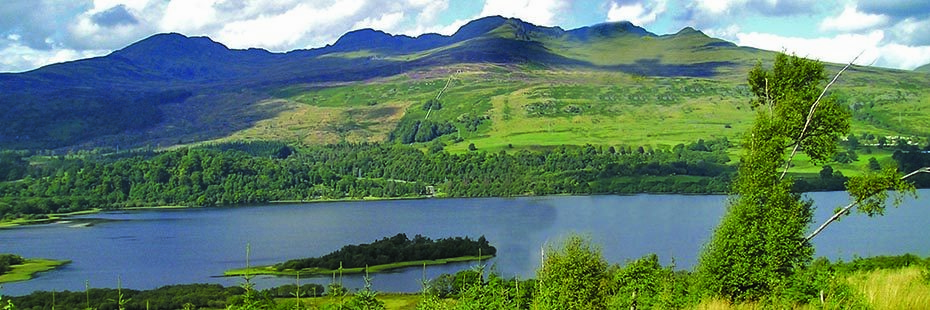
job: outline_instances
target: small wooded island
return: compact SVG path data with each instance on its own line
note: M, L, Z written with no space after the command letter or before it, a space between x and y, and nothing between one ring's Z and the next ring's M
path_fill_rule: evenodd
M366 272L376 272L407 267L444 264L454 262L481 260L494 257L497 250L482 236L475 240L468 237L453 237L434 240L417 234L413 239L409 239L406 234L400 233L392 237L386 237L368 244L348 245L323 256L290 260L270 266L251 267L229 270L224 273L225 276L236 276L261 274L284 275L327 275L340 271L345 274Z

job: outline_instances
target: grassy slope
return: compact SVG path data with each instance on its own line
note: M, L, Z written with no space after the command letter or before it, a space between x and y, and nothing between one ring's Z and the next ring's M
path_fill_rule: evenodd
M757 61L767 62L774 58L773 52L733 47L697 32L684 31L681 35L652 37L625 35L594 38L583 43L566 38L537 37L552 54L592 64L588 69L517 65L470 64L429 68L381 79L335 85L295 85L278 91L277 99L265 101L271 107L285 107L275 116L225 138L234 140L273 139L310 144L343 142L383 141L400 120L423 120L428 113L420 108L426 100L436 97L449 81L449 87L441 95L443 109L430 112L429 121L454 122L460 132L440 138L450 152L465 152L470 143L485 151L586 144L662 148L719 136L737 142L753 118L744 76ZM909 71L854 67L843 76L832 91L855 111L852 132L858 136L866 132L878 136L906 136L919 138L922 144L930 132L930 83L923 74ZM717 67L711 77L649 77L615 71L617 66L638 64L643 61L656 61L657 65L688 66L712 62L726 62L731 65ZM834 165L848 175L857 174L872 155L883 161L889 154L879 152L873 155L859 153L860 161L846 165ZM460 43L414 54L391 56L400 59L419 59L467 43ZM488 117L475 131L470 131L457 121L472 117ZM801 162L792 172L817 173L820 167ZM512 28L503 25L488 36L513 37ZM829 63L826 69L831 77L843 66ZM462 137L461 143L453 141L454 137Z

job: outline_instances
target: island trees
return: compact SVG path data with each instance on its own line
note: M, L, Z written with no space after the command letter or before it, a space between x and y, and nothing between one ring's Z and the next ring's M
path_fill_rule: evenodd
M823 88L826 78L822 62L778 53L771 70L764 69L760 63L749 72L748 83L754 97L751 102L756 114L753 126L741 141L743 150L737 176L733 181L728 211L701 255L697 270L698 285L705 294L734 301L759 300L775 296L788 290L793 281L792 277L810 264L814 251L805 232L812 221L812 201L792 191L793 180L786 176L792 160L798 153L804 153L816 163L825 163L836 153L839 137L848 134L850 113L847 108L825 94L836 78ZM881 214L888 188L904 190L910 188L892 167L878 173L850 179L847 186L861 210L870 214Z

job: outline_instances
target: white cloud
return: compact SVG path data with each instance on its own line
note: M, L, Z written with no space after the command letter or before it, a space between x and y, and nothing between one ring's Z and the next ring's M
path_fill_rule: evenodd
M405 16L404 12L398 11L399 12L386 13L377 18L368 17L356 23L352 26L352 29L357 29L370 28L391 33L396 32L396 29L400 22L402 22Z
M95 13L100 12L119 5L123 5L133 10L138 11L143 11L149 4L150 0L93 0L93 9L90 10L91 13Z
M898 44L890 44L879 47L879 51L881 55L877 65L910 70L922 65L930 63L930 46L910 46Z
M486 0L483 8L479 16L500 15L506 17L515 17L527 22L545 26L556 26L561 12L568 7L568 3L563 0Z
M884 43L885 33L881 30L875 30L864 34L842 34L831 37L826 37L809 39L805 38L787 37L762 33L743 33L737 34L737 44L775 51L784 51L806 57L834 63L847 63L853 60L858 54L863 53L855 63L859 65L873 65L892 68L912 69L923 64L930 63L930 46L910 46L894 43L888 44Z
M218 22L217 12L214 6L215 2L212 0L173 0L168 3L163 12L159 25L159 29L172 31L192 35L197 35L204 34L204 28L209 25L212 25Z
M445 11L448 7L448 0L410 0L410 3L421 10L417 17L417 24L420 25L433 24L436 20L441 12Z
M622 5L612 1L607 16L608 21L628 21L636 25L642 26L650 24L656 20L659 15L665 12L666 8L666 0L658 0L649 7L644 6L643 3L635 3L626 5Z
M70 49L37 50L17 43L13 43L8 45L0 50L0 55L4 55L0 59L0 66L4 71L13 72L19 72L31 70L45 65L77 59L101 56L109 52L106 50L85 50L81 51Z
M704 13L714 15L729 14L732 8L743 5L748 1L744 0L701 0L693 3L698 10Z
M236 21L225 24L217 34L215 38L233 48L262 47L277 50L287 49L296 45L300 42L312 40L311 45L319 45L341 34L332 33L326 34L325 30L332 26L348 22L346 19L360 10L363 3L359 1L340 1L330 6L321 8L313 7L302 3L283 13L271 16L262 16L249 20ZM316 38L307 38L306 35L316 31Z
M856 4L846 6L842 12L837 16L828 17L823 20L819 26L821 31L829 31L852 32L871 29L884 25L888 22L888 17L880 14L869 14L858 11Z
M741 31L741 27L736 24L732 24L724 28L714 28L703 30L707 35L712 37L725 39L728 40L734 40Z

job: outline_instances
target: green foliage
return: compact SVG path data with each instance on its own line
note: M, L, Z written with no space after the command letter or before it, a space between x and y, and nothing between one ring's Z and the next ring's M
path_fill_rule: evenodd
M560 246L548 246L544 253L542 266L537 270L537 292L534 298L534 302L538 309L603 309L607 306L609 280L607 269L608 265L602 256L600 250L587 239L577 235L571 235L565 239Z
M536 284L534 280L521 281L516 279L504 279L493 271L485 278L485 265L479 264L473 268L460 271L454 275L444 274L437 278L425 283L421 296L421 300L417 305L417 309L489 309L530 309Z
M422 110L424 111L437 110L441 110L442 108L442 103L437 99L433 98L426 101L422 106Z
M31 176L16 182L0 182L0 218L15 218L86 210L94 208L117 209L127 207L173 205L208 206L266 202L276 200L360 199L367 197L416 197L428 195L427 186L433 186L443 195L461 197L652 192L671 193L708 193L725 191L733 167L728 166L727 140L714 139L672 149L650 148L650 152L634 152L628 145L612 152L600 146L586 145L491 153L478 150L461 154L452 154L439 150L424 152L416 147L392 144L340 144L299 149L288 156L275 156L277 150L290 149L277 144L231 144L215 146L228 150L202 149L182 149L156 154L142 154L120 159L96 159L53 158L29 172ZM256 156L243 153L238 146L247 146Z
M609 301L609 308L614 309L633 309L637 308L652 309L678 309L683 308L691 302L689 298L690 274L686 272L677 272L671 267L664 267L659 264L658 258L655 254L651 254L626 264L613 273L613 280L616 286L615 292Z
M824 78L823 65L816 61L780 54L775 59L773 70L769 71L758 65L749 73L749 86L755 97L751 103L757 110L753 127L742 141L744 153L732 191L733 196L728 211L701 255L697 273L697 282L704 295L728 298L732 301L760 300L774 296L785 291L794 275L812 260L813 248L805 239L804 233L812 219L811 202L792 192L793 180L781 178L780 168L792 159L786 156L789 147L797 146L815 161L823 162L835 153L837 137L847 133L849 113L828 96L813 110L812 106L817 99Z
M838 137L848 134L850 113L846 107L840 104L831 96L823 97L813 110L812 106L820 94L825 79L824 66L820 62L799 57L777 54L771 71L763 69L760 62L749 72L748 83L754 97L751 101L752 106L760 110L768 110L768 115L763 115L764 111L760 111L756 119L756 126L759 126L759 117L768 117L772 123L768 125L780 139L784 139L785 145L800 145L799 149L808 154L814 162L826 162L836 151ZM814 115L809 115L812 110Z
M437 122L429 120L406 120L399 123L395 129L389 135L388 140L399 142L403 144L408 144L418 142L427 142L432 141L444 135L455 133L458 129L450 122Z
M874 157L870 157L868 161L868 166L869 170L874 171L878 171L882 169L880 164L876 158Z
M0 182L6 181L19 180L25 176L30 168L28 162L22 159L22 156L14 152L6 151L0 151Z
M877 270L899 269L914 266L921 266L930 264L930 257L926 258L922 258L916 255L908 253L908 254L889 256L857 257L847 263L841 260L833 263L832 267L840 273L848 274L858 272L867 272Z
M916 195L913 184L901 178L896 168L890 167L879 171L872 171L866 174L859 176L851 177L847 183L847 189L853 200L858 203L856 210L869 216L879 215L883 215L885 210L889 195L889 190L894 190L893 201L894 206L901 204L906 194Z
M384 302L377 299L377 292L371 289L371 278L367 274L364 278L365 282L365 286L354 294L347 305L347 309L360 310L381 310L385 309Z
M12 266L17 265L23 264L26 260L24 258L18 255L10 254L0 254L0 275L12 270Z
M863 296L854 290L844 278L844 273L837 270L836 264L832 264L824 258L820 258L798 270L777 294L765 296L763 302L767 305L778 308L795 308L800 304L816 305L824 309L865 309L869 308Z

